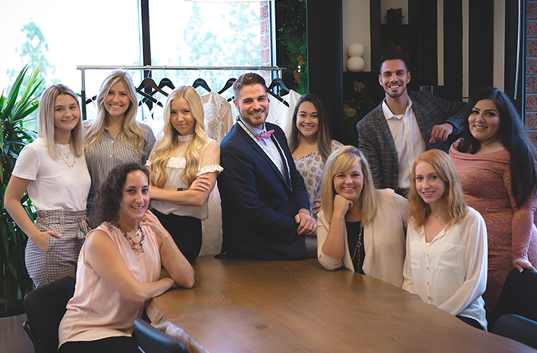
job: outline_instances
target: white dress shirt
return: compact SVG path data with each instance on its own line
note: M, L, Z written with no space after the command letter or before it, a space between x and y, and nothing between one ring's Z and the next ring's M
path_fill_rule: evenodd
M285 179L289 179L288 178L290 174L288 165L288 161L286 160L285 155L281 149L281 147L276 145L278 143L276 139L270 138L263 139L257 140L256 136L263 132L267 131L264 123L262 129L255 128L244 122L240 120L240 125L271 159Z
M394 115L389 108L384 100L382 104L382 109L392 135L397 153L399 170L398 175L398 187L408 189L411 185L411 181L412 167L415 161L426 149L426 145L421 134L417 121L412 109L412 101L408 98L408 104L404 115Z
M480 214L470 207L467 214L460 223L453 225L448 229L444 228L430 243L426 243L423 225L416 229L409 226L406 241L406 256L403 273L404 279L402 288L412 293L418 294L424 302L431 304L454 315L458 315L477 320L486 331L487 324L482 296L486 288L487 274L487 235L485 222Z

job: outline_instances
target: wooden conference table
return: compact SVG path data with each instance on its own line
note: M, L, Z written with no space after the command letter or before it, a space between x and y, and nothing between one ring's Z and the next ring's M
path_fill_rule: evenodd
M447 313L421 301L419 297L379 280L344 270L336 271L324 271L315 259L296 261L262 261L222 260L203 255L195 262L196 282L194 289L173 289L154 299L147 308L148 316L152 320L164 314L166 319L180 327L196 341L211 353L226 352L514 352L537 352L521 343L473 328Z

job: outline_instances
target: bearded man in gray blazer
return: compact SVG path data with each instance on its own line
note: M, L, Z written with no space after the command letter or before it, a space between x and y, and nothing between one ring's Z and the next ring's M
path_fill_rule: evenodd
M448 137L453 133L457 134L462 130L463 122L465 118L462 114L466 103L460 102L451 102L435 97L429 91L408 92L407 86L411 78L407 63L406 55L398 50L389 53L381 59L379 82L385 92L385 98L382 103L367 115L357 124L359 147L369 163L376 188L390 188L404 196L410 188L412 167L416 159L425 151L431 149L440 149L448 153L449 147Z

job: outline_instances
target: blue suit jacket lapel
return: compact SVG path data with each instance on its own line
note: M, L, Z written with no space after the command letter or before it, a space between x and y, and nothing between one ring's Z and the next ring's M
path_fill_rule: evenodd
M245 140L257 154L259 154L263 159L272 169L277 176L282 182L285 185L290 189L291 189L284 177L277 167L272 161L271 159L259 145L253 141L251 137L240 127L239 126L239 131L241 131L241 133Z

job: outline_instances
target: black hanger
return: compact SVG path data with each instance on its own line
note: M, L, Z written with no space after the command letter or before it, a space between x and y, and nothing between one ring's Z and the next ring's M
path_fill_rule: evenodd
M170 79L166 78L163 78L159 83L158 87L161 89L165 87L168 87L172 89L172 90L176 88L175 87L173 83Z
M285 94L289 93L290 91L285 85L281 78L275 78L271 83L269 87L268 86L268 90L272 90L273 88L277 87L281 90L285 91Z
M143 99L139 101L138 106L140 106L145 103L146 104L151 108L151 107L148 102L149 101L150 101L160 106L161 107L163 107L163 104L159 101L150 95L144 92L142 91L144 90L137 90L138 94L139 94L144 97Z
M221 94L231 87L236 80L235 78L231 78L229 79L228 79L224 87L217 93L220 94Z
M197 78L192 85L193 88L196 88L200 86L206 90L206 91L210 92L212 91L209 87L207 83L204 79L200 78Z
M86 100L85 103L86 105L96 100L97 99L97 95L94 96Z
M272 91L268 90L268 94L272 96L277 99L277 100L281 102L288 107L289 107L289 103L282 98L273 93Z
M136 90L140 93L144 88L148 87L152 88L155 92L151 92L151 95L155 93L158 92L166 96L168 96L168 93L167 93L157 86L157 85L153 79L149 77L147 77L142 81L140 85Z

